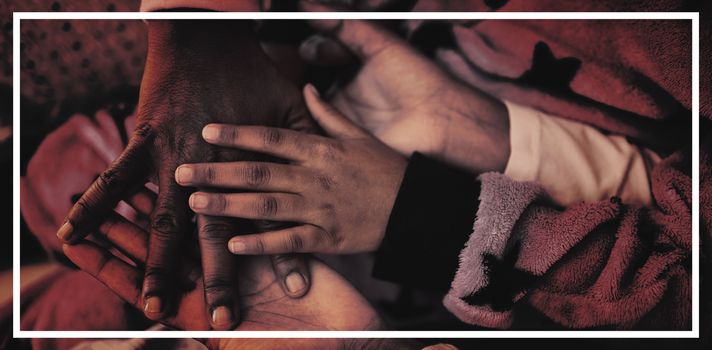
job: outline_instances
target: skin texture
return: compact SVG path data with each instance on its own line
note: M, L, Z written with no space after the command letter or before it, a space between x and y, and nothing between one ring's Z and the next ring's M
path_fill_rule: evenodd
M159 186L157 203L151 214L150 235L142 288L144 312L150 319L160 319L175 313L178 300L172 291L176 289L178 281L176 272L182 247L194 231L187 199L191 190L176 185L173 174L178 165L187 162L254 160L260 159L257 155L214 147L203 141L196 131L211 122L276 126L307 131L315 130L297 88L281 75L261 49L253 35L248 21L148 21L149 50L139 98L137 127L125 151L91 186L71 210L65 223L58 232L58 237L68 243L74 243L95 229L111 212L118 201L129 195L132 190L151 180ZM238 304L234 297L237 286L235 258L225 248L227 240L237 232L252 232L256 229L249 224L222 217L199 215L197 219L207 306L207 318L215 329L232 329L240 318ZM272 259L282 287L293 297L299 297L307 291L309 283L308 266L296 256L283 256ZM292 278L291 289L287 289L287 275L300 270L299 279Z
M370 132L387 145L408 156L415 150L475 173L504 170L509 156L509 122L505 106L501 102L454 79L439 68L435 63L423 56L393 34L371 22L352 20L320 20L310 22L314 27L323 32L305 41L300 48L300 53L305 60L314 64L335 66L358 60L362 64L356 76L345 85L336 89L329 97L334 106L357 124ZM329 11L328 7L308 2L301 2L301 6L308 11Z
M406 166L406 159L354 124L330 105L321 99L313 86L307 85L304 90L305 100L313 117L331 138L281 129L262 127L244 127L220 124L210 124L203 129L203 137L208 143L264 153L288 160L290 164L250 162L183 164L176 171L176 182L186 186L222 187L231 190L249 190L249 193L222 193L196 192L190 196L190 206L197 213L251 219L295 222L297 226L258 234L237 236L230 240L229 249L236 254L271 254L295 252L348 253L373 251L380 245Z
M280 286L269 258L262 256L241 258L236 274L241 280L235 296L243 312L243 321L235 330L374 330L383 327L380 318L364 298L340 276L318 260L308 259L314 285L301 299L290 298ZM142 227L117 215L113 215L101 225L97 233L70 245L63 245L65 254L79 267L99 280L119 296L138 309L144 309L144 301L140 294L148 250L148 227ZM326 349L404 349L419 348L415 343L397 341L358 339L297 339L288 341L277 339L210 339L205 342L211 349L311 349L316 347ZM181 287L176 314L158 321L175 328L186 330L208 330L210 325L203 316L207 313L198 261L185 256L181 261ZM142 202L143 206L134 206L139 213L147 215L151 209L152 194L145 190L132 197L132 202Z

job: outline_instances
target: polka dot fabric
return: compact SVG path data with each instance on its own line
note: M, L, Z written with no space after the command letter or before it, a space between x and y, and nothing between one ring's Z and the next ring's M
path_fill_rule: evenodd
M21 94L26 101L32 104L44 106L43 110L56 112L59 105L66 101L97 98L120 87L139 85L146 52L146 25L139 20L130 21L114 20L33 20L22 22L20 36L21 48ZM12 23L11 12L17 11L137 11L140 1L66 1L3 1L0 6L1 20L0 52L2 72L0 76L0 84L12 86Z

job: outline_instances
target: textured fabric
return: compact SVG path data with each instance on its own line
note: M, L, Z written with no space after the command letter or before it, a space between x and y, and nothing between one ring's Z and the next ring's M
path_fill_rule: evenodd
M509 113L510 127L510 157L504 174L518 181L536 181L542 185L555 203L566 206L583 201L595 201L617 196L626 203L650 206L652 202L650 183L650 174L653 166L660 162L660 157L652 151L635 145L620 135L605 135L596 128L505 101Z
M23 118L38 118L32 114L36 108L45 112L40 117L54 119L65 116L66 109L74 107L71 113L90 106L94 99L110 100L115 99L131 87L136 88L140 82L147 45L145 24L138 20L32 20L22 22L20 34L20 74L23 105L27 102L34 108L24 108ZM104 11L136 11L139 6L139 0L106 0L84 1L60 0L53 1L41 0L29 0L13 1L0 1L0 86L12 88L12 13L38 11L51 12L74 11L81 12ZM41 128L43 120L32 119L33 124ZM10 110L12 102L1 106Z
M140 330L145 328L136 328L140 323L134 322L142 318L134 309L101 283L87 273L62 267L57 273L42 286L42 292L27 300L23 299L22 303L26 306L21 314L20 327L24 330L125 330L129 329ZM84 341L83 339L32 339L32 349L69 349ZM28 294L22 293L26 298Z
M691 196L689 175L682 170L689 161L681 152L668 158L654 169L653 193L659 208L649 209L624 204L617 198L605 201L578 204L565 209L550 205L542 187L535 183L513 181L502 174L492 173L483 174L479 208L472 234L460 255L460 266L449 293L444 299L444 305L463 321L485 327L504 328L511 326L516 316L514 312L517 303L526 302L555 322L570 328L657 329L689 329L691 322L690 260L691 256Z
M691 101L691 27L689 21L656 20L581 21L576 20L484 20L455 23L451 31L450 45L441 45L436 53L438 60L449 70L477 88L501 99L536 108L545 112L588 123L606 131L624 135L668 151L675 151L689 133ZM449 11L650 11L652 1L621 2L613 0L591 1L443 1L420 0L413 10ZM663 0L653 5L660 10L675 11L688 10L680 0Z
M125 146L122 140L122 134L112 116L104 110L100 110L93 118L78 114L73 116L45 138L28 164L26 174L20 178L21 212L29 228L49 254L62 254L61 243L56 236L56 232L73 204L93 181L120 153ZM132 116L123 120L125 134L124 139L132 132L136 118ZM118 210L132 218L133 213L121 205Z
M597 127L605 133L618 134L651 147L661 154L676 152L675 159L661 162L650 174L653 197L649 210L627 205L595 232L591 232L541 276L517 275L524 283L518 300L514 292L509 302L528 303L558 323L569 327L660 328L684 328L689 326L689 248L685 243L691 236L691 171L690 152L691 69L689 21L475 21L456 23L433 52L442 66L474 87L506 100ZM498 1L452 1L420 0L413 9L420 11L695 11L688 2L677 0L620 2L613 0L591 1L520 0ZM709 130L701 133L700 181L701 234L702 310L703 329L710 329L711 300L707 280L710 276L708 255L712 250L710 196L707 192L711 174ZM476 324L504 327L517 318L502 300L496 312L481 299L457 293L454 288L444 301L450 310ZM601 220L599 216L582 211L586 204L579 204L552 216L529 216L527 209L518 220L517 228L502 238L514 243L517 234L544 224L560 216L562 220L550 229L556 232L573 225L573 219L564 220L566 211L578 212L586 220ZM700 64L700 108L703 118L710 119L712 69L709 40L701 40ZM469 248L489 241L488 237L473 234L463 256L478 252ZM711 21L702 19L699 38L709 38L712 31ZM546 290L549 275L559 276L560 290ZM413 38L428 27L413 24ZM456 284L482 284L462 277ZM461 266L460 271L470 268L485 270L485 265ZM530 207L539 207L545 200L539 197ZM581 280L598 282L579 285L573 282ZM481 212L490 205L480 202ZM625 252L626 243L635 248ZM602 201L596 204L603 207L609 205ZM522 252L530 248L520 244Z

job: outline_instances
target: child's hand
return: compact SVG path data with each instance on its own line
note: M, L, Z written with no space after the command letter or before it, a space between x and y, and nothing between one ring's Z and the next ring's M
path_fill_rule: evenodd
M421 54L399 37L378 25L378 21L348 20L328 20L309 21L321 34L303 43L299 51L305 61L318 65L333 65L354 57L361 61L360 69L345 86L340 80L338 88L330 90L333 94L326 99L344 114L384 143L407 157L415 151L475 173L490 171L504 171L509 157L509 121L506 108L500 101L455 79L434 62ZM301 5L305 11L331 11L335 10L318 3L302 1ZM343 72L353 72L344 68Z
M334 139L282 129L253 126L236 126L220 124L209 124L203 130L203 137L208 143L264 153L290 160L290 164L250 162L185 164L176 169L176 181L183 186L218 187L254 191L249 193L218 193L196 192L190 197L189 204L194 211L201 214L300 223L295 227L257 234L236 236L229 241L229 250L236 254L273 254L291 252L351 253L375 250L381 243L406 165L406 159L349 121L338 111L322 100L312 85L304 88L307 106L318 123Z

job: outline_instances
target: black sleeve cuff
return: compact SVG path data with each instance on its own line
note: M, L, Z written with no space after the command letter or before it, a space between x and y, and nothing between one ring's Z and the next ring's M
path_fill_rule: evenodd
M389 219L384 239L376 254L373 276L377 278L407 285L445 291L449 289L459 263L459 255L471 233L479 202L480 185L472 175L441 163L416 152L411 156Z

